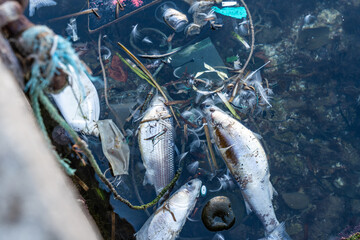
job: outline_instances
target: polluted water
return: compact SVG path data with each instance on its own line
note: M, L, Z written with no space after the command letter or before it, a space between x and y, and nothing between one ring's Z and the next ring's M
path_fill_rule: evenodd
M247 239L351 239L360 234L360 85L356 78L360 74L358 41L360 22L356 16L360 5L355 1L330 2L323 0L312 2L308 0L297 3L268 1L188 0L171 1L161 0L82 0L74 4L69 0L29 0L29 6L25 13L29 20L52 30L56 40L48 48L57 67L41 68L42 74L48 73L65 74L65 85L55 91L44 91L73 132L60 123L47 125L52 143L59 155L71 159L63 164L67 172L87 177L84 183L94 187L94 195L83 194L91 214L106 240L112 233L120 239L212 239L216 240ZM109 223L104 208L113 211L117 220ZM84 169L94 169L96 177L91 174ZM27 85L30 90L35 84L30 81ZM93 205L96 198L102 199ZM72 162L82 162L79 166Z

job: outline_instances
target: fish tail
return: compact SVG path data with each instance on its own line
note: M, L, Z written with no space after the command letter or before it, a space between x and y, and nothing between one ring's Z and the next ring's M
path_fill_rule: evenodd
M290 236L287 233L285 228L285 224L286 223L282 222L271 232L267 234L265 238L259 239L260 240L291 240Z

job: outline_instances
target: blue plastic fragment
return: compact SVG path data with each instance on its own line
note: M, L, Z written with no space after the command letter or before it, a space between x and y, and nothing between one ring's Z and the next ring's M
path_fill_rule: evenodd
M221 9L215 6L213 6L212 9L215 12L223 15L228 16L239 19L246 18L247 14L245 8L243 7L229 7L223 8Z

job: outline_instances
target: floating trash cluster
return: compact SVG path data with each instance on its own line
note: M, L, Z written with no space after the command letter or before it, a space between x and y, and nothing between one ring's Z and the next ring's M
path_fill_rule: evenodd
M254 119L273 114L273 108L284 108L272 89L277 83L263 74L264 68L278 68L280 59L267 44L256 45L254 36L263 34L255 28L267 28L260 14L267 9L252 15L244 1L214 0L208 1L88 0L86 6L78 12L50 19L52 23L65 22L61 37L45 26L31 26L20 34L18 47L32 68L24 90L29 94L34 113L47 140L58 148L69 148L74 158L80 160L82 165L90 165L97 175L101 187L111 193L111 203L116 213L134 226L135 232L130 234L133 239L174 239L179 238L236 239L237 231L251 231L251 236L282 240L291 239L295 223L287 234L285 222L293 220L291 216L283 214L285 208L312 212L309 197L302 192L280 193L281 200L274 201L278 194L275 188L278 178L270 180L269 156L272 151L279 153L275 147L268 148ZM298 21L298 32L293 35L299 48L314 51L328 44L331 31L342 32L330 20L336 11L328 11L332 13L308 14ZM67 159L68 154L55 153L59 162L70 176L82 169ZM36 15L35 9L53 6L57 2L30 0L29 17ZM297 119L297 115L284 113L286 119L274 120L281 132L285 125ZM49 135L40 104L56 124ZM332 180L335 187L341 190L347 184L341 175ZM306 85L298 84L288 88L295 92L305 89ZM323 15L330 17L326 26L318 25ZM339 163L332 167L333 171L345 167ZM317 174L314 166L307 159L310 170ZM83 27L84 18L88 24L86 34ZM275 140L282 143L287 141L276 136ZM287 142L290 146L299 148L299 144ZM276 11L272 16L282 22ZM325 56L326 52L319 52L317 57ZM238 227L246 222L247 228ZM278 45L277 50L287 47Z

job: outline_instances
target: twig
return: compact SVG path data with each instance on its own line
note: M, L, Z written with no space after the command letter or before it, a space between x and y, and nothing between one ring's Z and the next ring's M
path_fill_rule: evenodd
M111 236L111 240L115 240L115 235L116 231L115 233L116 225L116 217L115 212L112 211L111 213L112 225Z
M138 66L150 79L164 98L167 103L169 101L166 95L163 91L161 87L146 68L130 51L123 45L119 42L118 41L118 45L133 59ZM177 118L172 106L169 106L169 107L176 122L178 127L180 127L180 125Z
M89 9L81 11L76 13L70 14L63 16L51 19L48 21L51 22L61 20L67 18L83 15L91 13L93 13L93 12L98 10L98 8L91 8L93 9Z
M110 105L108 100L107 91L107 79L105 69L102 61L101 48L101 36L102 34L100 32L98 39L98 49L99 61L101 66L103 78L104 84L104 95L106 104L109 109L116 119L117 122L125 138L127 136L126 132L123 127L123 124L117 113L116 113Z
M214 169L218 169L218 164L217 166L215 155L212 146L211 139L207 122L205 118L202 119L204 130L206 137L207 143L211 158L213 166L216 168ZM212 170L213 170L212 166L209 162L211 169Z
M244 0L240 0L243 5L245 8L247 12L247 14L249 18L250 27L252 39L251 41L250 52L248 57L242 69L241 69L237 72L243 74L253 54L254 49L255 37L254 31L254 27L251 14ZM240 78L237 80L240 81Z

